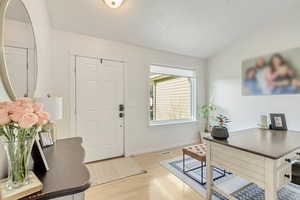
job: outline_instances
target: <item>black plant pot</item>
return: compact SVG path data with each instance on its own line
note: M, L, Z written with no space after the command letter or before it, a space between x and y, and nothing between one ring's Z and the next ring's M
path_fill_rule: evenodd
M228 129L225 127L214 126L212 130L211 135L214 139L222 140L226 140L229 136Z

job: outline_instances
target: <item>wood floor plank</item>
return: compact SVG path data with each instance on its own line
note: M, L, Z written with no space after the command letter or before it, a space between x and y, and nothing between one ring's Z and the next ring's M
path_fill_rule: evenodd
M167 170L160 165L160 161L176 157L182 155L181 148L174 149L168 150L162 152L170 152L163 155L161 152L149 153L136 156L134 158L139 164L143 169L147 170L148 173L132 177L106 184L93 187L89 189L86 193L86 200L204 200L201 196Z

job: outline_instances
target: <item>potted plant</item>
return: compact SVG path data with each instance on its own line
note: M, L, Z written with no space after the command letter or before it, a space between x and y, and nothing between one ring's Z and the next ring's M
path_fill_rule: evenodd
M205 104L200 107L200 115L204 120L204 130L205 132L209 132L211 128L210 122L211 114L212 112L216 111L216 106L213 104Z
M217 125L213 127L212 132L211 134L213 138L218 139L226 140L229 136L229 135L227 127L228 123L230 123L231 122L227 116L220 114L216 116L216 120L218 124Z

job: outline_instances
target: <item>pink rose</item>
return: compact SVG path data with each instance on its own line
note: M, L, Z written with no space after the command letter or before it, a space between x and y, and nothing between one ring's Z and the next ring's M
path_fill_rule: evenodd
M34 125L38 123L39 119L37 115L32 113L26 113L28 114L24 114L20 120L19 122L19 126L22 128L30 128Z
M15 107L11 109L12 113L16 112L20 113L24 113L24 108L21 106L15 106Z
M9 101L2 101L4 102L0 102L0 107L2 107L6 106L10 103L12 102Z
M25 114L22 112L15 112L11 114L10 113L9 117L12 121L17 122L19 122L23 116Z
M41 125L45 124L47 122L45 121L49 119L49 114L46 112L38 112L36 113L39 118L38 124Z
M33 102L32 107L35 113L36 112L41 112L43 109L43 104L39 103L34 103Z
M32 99L31 98L23 97L25 98L20 98L15 101L17 103L24 104L28 103L32 103Z
M6 102L0 102L0 109L3 109L8 111L8 103Z
M11 102L7 103L7 109L9 113L11 113L15 112L16 108L19 106L21 106L16 102Z
M46 112L38 112L36 113L39 117L40 118L47 120L49 118L49 114Z
M34 111L32 104L28 103L21 105L22 108L24 113L33 113Z
M40 125L42 125L46 124L46 120L40 119L38 121L39 126Z
M8 115L8 111L5 109L0 109L0 125L2 126L7 124L11 121Z
M23 103L20 101L16 101L12 102L14 106L21 106Z
M20 113L24 113L22 114L29 113L33 113L34 109L33 111L33 108L31 104L24 104L22 105L11 105L9 109L9 113L14 114L15 112Z
M38 119L47 120L49 119L49 114L46 112L37 112L36 115L40 118Z
M47 120L46 120L39 118L38 124L41 125L43 125L47 123Z

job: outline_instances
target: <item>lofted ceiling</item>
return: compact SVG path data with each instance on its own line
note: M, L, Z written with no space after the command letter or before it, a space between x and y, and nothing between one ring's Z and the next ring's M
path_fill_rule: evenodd
M125 0L124 4L121 8L115 9L108 8L102 0L47 0L49 12L53 27L61 30L84 34L110 40L118 41L170 52L202 58L208 57L223 49L226 45L260 27L268 24L281 17L287 16L291 12L299 12L300 6L300 0Z

